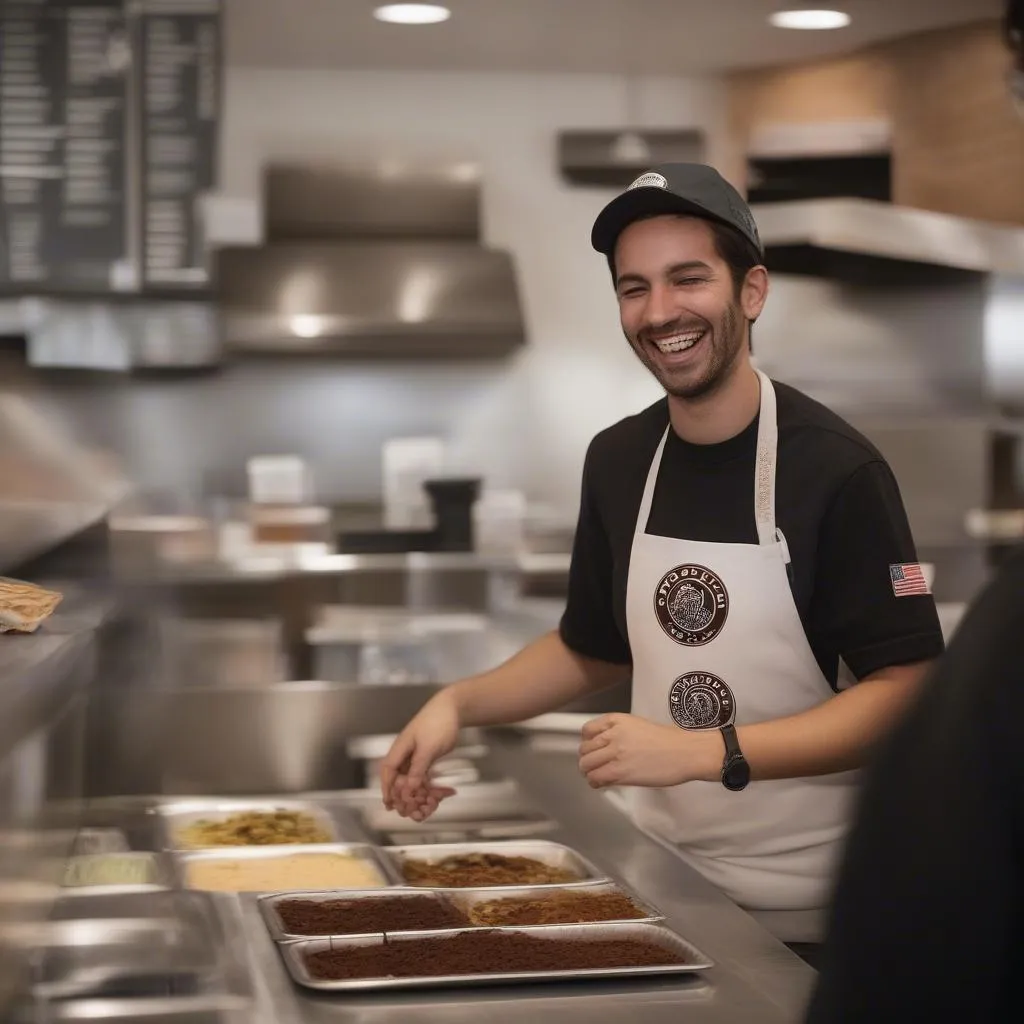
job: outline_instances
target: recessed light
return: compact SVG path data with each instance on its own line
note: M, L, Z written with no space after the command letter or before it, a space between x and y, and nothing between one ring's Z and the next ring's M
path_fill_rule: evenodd
M850 15L843 11L832 9L821 9L795 8L775 12L769 18L770 23L777 28L800 30L831 30L846 27L851 23Z
M449 9L440 5L424 3L398 3L385 5L377 8L374 12L374 17L378 20L390 23L410 25L436 24L447 20L451 14Z

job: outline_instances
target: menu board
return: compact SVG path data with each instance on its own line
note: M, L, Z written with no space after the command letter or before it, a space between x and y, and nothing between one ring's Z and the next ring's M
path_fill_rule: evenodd
M150 289L195 291L208 285L199 202L215 182L221 59L219 0L0 0L0 292L25 295L143 293Z
M160 286L185 286L207 282L205 247L198 198L213 187L220 101L221 38L217 5L188 0L180 3L151 4L140 25L142 128L142 251L144 280Z
M2 279L13 285L94 290L122 288L132 284L125 265L130 246L126 202L126 117L131 60L124 12L118 0L48 2L14 0L3 5L0 26L0 177L3 242Z

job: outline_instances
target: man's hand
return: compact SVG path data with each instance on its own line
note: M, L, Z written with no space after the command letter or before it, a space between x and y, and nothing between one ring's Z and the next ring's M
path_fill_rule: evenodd
M724 755L724 742L717 730L687 732L676 727L661 725L630 714L608 714L587 723L583 728L579 764L580 770L594 789L618 785L666 787L696 780L716 781L720 776Z
M458 707L450 692L441 691L428 702L395 740L381 765L380 774L382 796L386 808L417 821L423 821L435 812L442 799L455 794L453 789L432 785L429 776L430 769L438 759L451 751L457 742L460 725Z

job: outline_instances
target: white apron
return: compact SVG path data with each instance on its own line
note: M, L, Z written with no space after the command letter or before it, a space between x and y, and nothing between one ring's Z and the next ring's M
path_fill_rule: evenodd
M647 719L685 729L716 729L729 722L738 726L798 714L834 696L807 641L790 588L787 545L775 522L775 476L778 437L775 394L771 381L760 371L761 399L754 492L759 544L707 543L650 535L646 529L669 426L650 467L635 529L627 585L627 627L633 658L632 713ZM676 847L686 860L745 909L767 911L815 911L826 906L858 776L853 772L814 778L753 782L741 793L728 792L720 783L694 782L670 788L632 788L626 799L636 825ZM784 927L771 929L789 942L814 939L803 926L786 936ZM683 500L701 501L699 491Z

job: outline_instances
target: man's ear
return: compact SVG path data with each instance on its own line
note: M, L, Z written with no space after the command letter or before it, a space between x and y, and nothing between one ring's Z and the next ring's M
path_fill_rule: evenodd
M757 266L748 271L741 290L740 299L741 307L745 318L752 322L758 319L766 302L769 291L769 277L767 269L763 266Z

